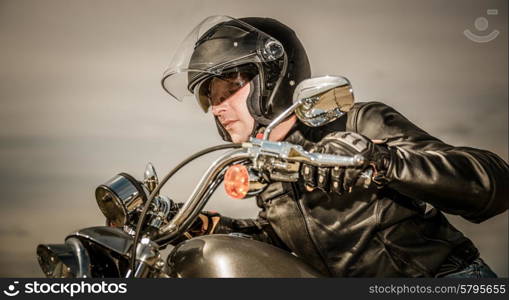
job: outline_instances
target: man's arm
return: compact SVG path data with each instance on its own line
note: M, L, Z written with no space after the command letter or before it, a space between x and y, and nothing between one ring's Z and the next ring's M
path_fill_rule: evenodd
M268 221L261 216L255 219L250 218L246 219L239 219L223 216L216 212L208 211L203 211L199 216L189 231L185 233L185 237L190 238L196 236L214 234L219 234L240 233L248 235L252 238L259 241L271 244L285 250L289 250L286 246L279 238ZM186 239L182 238L173 243L175 245Z
M509 167L507 163L495 154L487 151L466 147L456 147L446 144L423 131L392 108L382 103L372 102L363 105L355 112L348 117L347 130L357 132L377 142L386 144L391 151L390 165L387 170L388 187L408 196L428 203L445 212L460 215L472 222L479 223L508 209L509 184Z
M255 219L238 219L221 216L218 225L213 233L221 233L226 234L235 232L250 235L253 239L268 243L281 248L288 250L288 249L275 233L271 226L265 218L259 217Z

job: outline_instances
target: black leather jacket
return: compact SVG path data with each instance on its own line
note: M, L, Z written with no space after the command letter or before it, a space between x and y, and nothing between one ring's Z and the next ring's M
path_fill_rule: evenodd
M222 218L215 233L241 232L253 235L257 239L271 243L295 253L324 274L329 276L394 277L431 277L446 273L452 253L473 258L478 256L477 250L467 238L450 224L441 212L460 215L476 224L508 209L508 191L509 165L496 155L487 151L464 147L453 147L433 137L417 127L389 106L375 102L356 104L347 114L334 122L320 128L309 128L297 122L285 141L301 145L308 150L329 133L340 131L357 132L373 140L382 140L391 150L392 156L387 175L389 182L384 188L355 189L351 194L338 195L317 190L310 192L303 189L303 183L272 183L256 200L261 210L258 219L238 219Z

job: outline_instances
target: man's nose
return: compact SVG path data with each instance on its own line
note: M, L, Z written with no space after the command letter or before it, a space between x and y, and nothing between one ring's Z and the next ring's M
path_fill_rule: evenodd
M227 101L223 101L217 105L213 105L211 106L211 110L213 115L218 116L222 113L224 113L227 109Z

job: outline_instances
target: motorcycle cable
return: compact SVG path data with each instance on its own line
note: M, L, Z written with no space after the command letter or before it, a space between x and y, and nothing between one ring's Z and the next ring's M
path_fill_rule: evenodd
M144 222L149 209L151 203L155 197L159 192L165 183L176 173L183 167L192 161L206 154L216 151L233 148L241 148L243 144L239 143L233 143L231 144L227 144L219 145L207 148L200 151L192 155L184 160L175 167L165 176L151 193L149 196L140 216L138 223L136 227L135 235L131 252L131 259L130 264L131 272L129 277L133 277L135 272L136 262L136 251L137 245L139 241L141 233L141 228Z

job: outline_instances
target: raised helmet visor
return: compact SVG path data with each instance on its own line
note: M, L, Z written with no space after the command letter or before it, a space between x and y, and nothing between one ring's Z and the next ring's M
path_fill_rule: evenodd
M194 94L203 110L208 111L209 103L204 99L200 99L199 93L194 93L196 86L204 80L214 76L219 76L227 72L231 72L232 68L248 64L258 64L277 60L285 55L284 49L281 43L277 40L248 24L239 20L226 16L211 16L199 23L187 36L177 49L167 69L163 75L162 86L175 100L182 101ZM282 78L283 73L277 75Z

